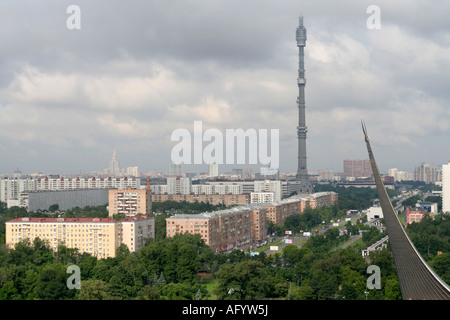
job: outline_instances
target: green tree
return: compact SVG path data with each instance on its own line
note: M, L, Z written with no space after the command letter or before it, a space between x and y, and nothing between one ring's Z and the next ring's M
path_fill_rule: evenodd
M62 244L60 246L59 244L57 251L54 256L57 260L58 261L65 265L74 264L80 263L79 262L81 258L79 252L77 248L69 248Z
M360 272L353 270L348 266L342 266L340 274L341 282L341 286L340 295L343 299L348 300L354 300L358 299L358 297L362 296L366 288L366 278L362 276Z
M154 286L150 285L146 285L138 292L137 299L142 300L159 300L160 298L160 292L158 288Z
M12 281L6 281L0 288L0 300L10 300L14 299L17 295L18 294L18 290L14 287L14 282Z
M74 295L74 290L68 290L66 283L67 278L66 273L66 268L62 264L58 263L54 263L43 266L42 270L39 273L39 277L36 284L35 290L35 294L38 299L47 300L59 300L68 298Z
M435 271L441 277L443 281L447 283L447 284L450 283L450 254L446 253L442 253L441 255L438 255L432 259L429 263L430 265Z
M261 262L253 260L246 260L235 265L231 264L226 264L215 274L218 282L215 292L219 299L224 299L228 300L233 299L243 300L252 299L258 299L266 296L268 288L267 275L265 267Z
M314 290L309 286L307 285L305 286L298 287L293 289L291 293L291 300L314 300L315 298Z
M37 298L35 293L35 289L39 279L39 273L36 271L30 268L25 273L25 275L22 280L22 295L23 299L28 300L38 299Z
M88 280L81 281L81 286L78 297L79 300L110 300L114 298L109 292L110 290L108 283L101 280L90 279Z
M339 287L338 279L336 275L329 273L323 270L317 270L312 274L312 278L311 278L308 283L312 287L317 299L320 300L330 300L334 299Z
M288 244L283 250L283 255L284 261L287 266L295 267L296 264L300 262L302 258L305 251L292 244Z
M51 206L50 204L49 211L50 212L54 212L59 210L59 204L52 204Z
M188 284L182 283L169 283L161 288L161 295L163 299L170 300L193 300L192 291L191 293L190 287Z
M402 298L400 287L399 283L397 278L393 276L390 276L385 283L384 289L385 299L388 300L401 300Z

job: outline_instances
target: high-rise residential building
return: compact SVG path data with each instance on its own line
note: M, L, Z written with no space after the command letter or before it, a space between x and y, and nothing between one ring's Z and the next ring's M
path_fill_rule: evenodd
M36 238L46 241L55 252L58 251L58 245L64 245L70 248L77 248L80 253L88 253L98 258L102 258L115 257L117 249L122 243L128 246L129 250L133 252L137 251L145 245L145 240L155 236L155 225L153 217L141 216L133 216L118 221L108 218L34 218L28 217L12 219L6 222L6 245L12 249L18 242L28 239L32 242Z
M273 192L274 196L274 201L280 201L282 197L282 190L281 181L279 180L264 180L262 181L254 181L254 192L258 193L261 192Z
M209 177L218 177L219 175L219 173L218 164L214 162L214 163L209 164Z
M117 189L109 190L109 201L108 206L109 216L111 217L117 214L123 214L126 216L147 215L151 213L152 207L152 200L151 193L149 188L145 189L134 189L130 187L124 189Z
M134 177L138 177L139 175L139 171L137 166L132 166L134 167L127 167L126 172L127 176Z
M186 195L191 193L191 187L192 183L190 178L185 178L177 176L175 177L168 177L167 180L167 193L170 194L181 194Z
M366 159L363 160L359 159L345 159L343 162L343 172L344 178L348 179L349 178L368 178L372 176L372 171L371 167L370 160Z
M396 182L401 181L410 181L414 180L414 173L410 172L400 171L396 168L392 168L388 170L388 175L394 177L394 181Z
M398 169L396 168L390 168L388 171L388 175L393 177L394 179L394 181L398 181Z
M171 163L170 165L169 172L169 176L178 177L184 176L183 175L183 165L181 164L177 164Z
M450 214L450 160L449 163L442 166L442 211L446 213Z
M439 179L440 175L439 171L436 167L429 164L425 163L422 162L420 165L415 167L414 174L414 180L424 182L428 184L435 184Z

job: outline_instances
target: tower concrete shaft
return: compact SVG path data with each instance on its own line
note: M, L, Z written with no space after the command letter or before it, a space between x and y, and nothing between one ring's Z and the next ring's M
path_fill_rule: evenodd
M307 168L306 138L307 129L305 111L305 86L306 84L304 62L304 49L306 45L306 29L303 25L303 17L299 17L299 25L296 31L296 35L297 45L299 49L299 62L298 77L297 81L299 90L299 95L297 99L299 114L299 123L297 128L298 146L298 167L296 177L297 182L298 180L298 193L309 193L313 192L313 185L310 179Z

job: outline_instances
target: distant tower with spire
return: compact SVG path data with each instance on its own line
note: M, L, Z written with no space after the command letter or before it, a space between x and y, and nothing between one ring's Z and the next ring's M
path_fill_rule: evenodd
M303 25L303 17L299 17L299 25L296 31L296 36L297 46L299 49L299 65L297 82L299 90L299 95L297 99L299 114L299 120L297 129L298 147L298 167L296 177L298 193L310 193L314 192L314 189L308 173L307 166L306 139L307 128L306 124L305 107L305 86L306 84L304 62L304 48L306 45L307 34L306 36L306 29Z
M120 170L118 160L117 162L116 150L114 149L113 155L111 160L110 162L110 166L108 172L109 175L114 176L120 176Z

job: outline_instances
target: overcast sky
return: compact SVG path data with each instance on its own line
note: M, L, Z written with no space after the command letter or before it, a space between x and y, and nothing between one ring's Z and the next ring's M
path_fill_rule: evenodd
M171 141L171 133L180 127L193 132L194 121L202 121L204 129L280 129L280 171L295 172L297 168L297 86L298 52L295 36L299 16L303 14L308 36L305 52L306 84L306 105L308 169L342 171L343 159L368 158L359 121L364 117L379 167L383 171L395 167L409 172L422 161L437 166L450 161L450 1L364 1L220 0L64 1L4 0L0 5L0 173L9 174L17 167L24 173L86 173L107 168L115 148L121 167L136 166L144 173L154 169L168 171L172 149L177 143ZM66 25L68 5L77 4L81 10L81 29L70 30ZM367 7L373 4L380 7L381 29L370 30L367 26Z

